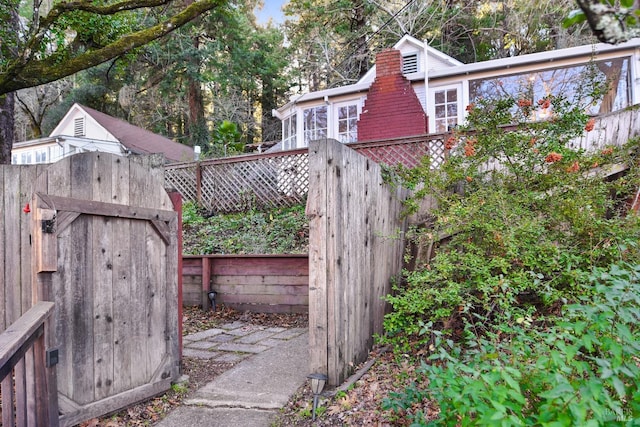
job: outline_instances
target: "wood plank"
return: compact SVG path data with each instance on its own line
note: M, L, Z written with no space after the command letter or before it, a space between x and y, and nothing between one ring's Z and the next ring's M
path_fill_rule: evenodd
M71 357L72 392L71 398L82 405L92 402L95 398L94 374L95 363L93 327L94 323L94 293L93 282L98 278L94 275L93 254L94 231L91 217L82 215L68 227L69 233L66 240L60 243L70 246L70 255L69 264L64 266L64 270L71 272L64 285L68 287L71 298L69 310L72 321L72 333L69 337L69 347L72 353ZM92 178L95 153L86 153L69 157L70 163L70 178L71 198L92 200L93 194Z
M261 258L257 257L251 258L213 258L212 274L217 275L247 275L251 274L256 275L308 275L308 260L304 258Z
M309 223L309 345L311 349L309 370L313 373L328 374L327 356L328 344L327 281L328 268L327 253L327 235L328 231L327 216L327 152L326 145L313 141L309 144L309 192L307 200L306 213Z
M308 297L308 285L293 286L271 285L267 286L258 284L251 285L241 284L233 284L229 285L220 285L213 287L219 295L228 295L232 294L239 295L300 295Z
M9 166L5 168L4 184L5 182L4 195L4 220L6 225L11 225L4 227L5 236L4 249L6 258L4 275L5 305L5 326L14 322L20 317L21 313L21 228L22 217L26 214L22 211L23 207L20 204L20 195L22 188L20 177L20 168Z
M54 308L54 304L50 302L39 302L13 323L4 331L0 335L0 378L4 378L22 357L28 348L32 345L36 338L42 334L44 321L50 316Z
M227 285L263 285L267 286L278 285L285 286L289 285L294 286L305 285L308 289L309 277L304 275L295 276L265 275L239 275L237 276L213 276L212 281L212 287L217 290L217 287Z
M129 406L146 399L150 396L158 395L171 387L171 380L167 379L158 382L138 387L131 389L107 399L91 403L83 406L79 410L67 415L62 415L60 419L60 425L64 427L72 427L88 419L96 417Z
M294 305L276 304L272 305L258 304L239 304L232 303L228 304L225 304L239 311L248 311L256 313L308 313L308 305Z
M113 239L115 218L107 216L94 216L89 219L92 230L92 243L93 250L90 255L94 273L93 279L90 285L93 289L93 338L94 370L93 385L95 392L94 400L101 400L113 394L113 385L115 372L114 365L114 324L113 277L114 248L120 244ZM92 158L91 172L92 200L99 202L109 202L112 198L112 164L107 157L98 154Z
M212 264L216 264L215 263L214 259L202 258L201 265L201 269L202 273L201 278L201 307L204 311L209 307L210 301L208 298L208 293L211 289L211 278Z
M237 303L252 304L268 304L299 305L304 305L308 306L308 297L304 295L263 295L253 294L255 295L247 294L240 295L234 294L219 294L216 299L217 303L225 304L230 303L239 304Z
M138 237L131 235L131 220L116 218L113 223L112 233L113 274L112 278L113 286L112 296L114 301L113 312L113 355L114 373L112 387L112 393L117 394L133 389L131 374L133 369L132 354L137 337L131 332L135 328L134 317L134 301L131 286L131 240ZM129 203L130 180L129 161L116 156L111 158L111 196L112 202L125 205Z
M136 206L132 206L102 202L86 199L62 197L37 193L37 196L40 200L42 207L63 211L73 212L91 215L106 216L131 219L169 221L174 217L176 212Z
M9 375L2 380L0 384L0 390L4 400L5 404L1 405L2 425L5 426L15 426L15 409L13 403L7 403L9 402L13 402L15 396L14 391L13 380L12 376Z
M7 217L7 210L5 207L6 192L10 190L8 182L5 187L5 171L12 166L8 165L0 165L0 186L4 189L2 198L0 196L0 211L3 216L2 226L0 226L0 278L6 285L6 265L12 261L9 257L11 253L6 251L6 245L5 230L6 226L10 224ZM7 286L0 286L0 331L4 330L9 323L6 322L6 299L5 295Z

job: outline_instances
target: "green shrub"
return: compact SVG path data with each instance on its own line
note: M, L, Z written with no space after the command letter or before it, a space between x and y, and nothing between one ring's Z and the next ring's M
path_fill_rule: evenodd
M627 201L640 186L637 139L620 148L609 147L594 153L586 153L566 145L568 140L582 133L592 125L580 106L555 97L550 101L556 114L550 120L534 123L525 120L536 107L513 99L484 101L470 108L468 126L454 132L447 143L453 153L440 170L433 170L427 161L416 169L395 171L403 183L417 190L406 206L410 212L426 196L434 198L437 206L431 213L432 223L416 232L416 241L434 243L436 255L417 271L406 272L404 283L386 298L394 310L385 317L385 335L380 339L403 352L432 343L433 335L419 333L425 323L432 322L434 329L460 335L465 321L478 316L486 320L478 328L483 329L515 317L555 312L564 301L576 300L583 292L593 267L605 267L617 261L631 261L639 258L640 221L637 215L626 215ZM615 164L625 164L629 167L621 178L608 179L605 170ZM503 123L518 120L512 132L504 132ZM500 162L501 168L486 167Z
M419 375L426 377L429 385L427 390L413 386L401 393L393 393L383 404L384 409L402 413L416 425L574 426L635 425L640 415L640 371L638 355L640 350L640 265L613 265L608 272L596 271L589 278L592 285L585 289L580 303L565 306L561 317L554 320L532 322L531 318L516 318L493 328L481 337L476 334L472 323L467 324L465 341L455 343L436 333L434 355L418 369ZM440 407L439 418L430 421L423 412L412 412L411 407L425 399L435 399Z

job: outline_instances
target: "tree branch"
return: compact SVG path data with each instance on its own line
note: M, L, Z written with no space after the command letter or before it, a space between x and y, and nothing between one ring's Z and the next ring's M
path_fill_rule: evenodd
M625 28L624 19L624 11L618 10L608 4L602 3L598 0L575 0L585 15L588 23L598 40L605 43L614 44L622 43L640 35L640 29L636 28Z
M160 24L123 36L118 40L104 47L82 53L69 59L61 60L60 55L51 55L39 60L32 59L26 62L15 60L0 77L0 95L24 88L52 82L80 71L103 63L168 34L206 12L225 3L225 0L198 0L179 13ZM124 3L140 3L147 0L132 0Z

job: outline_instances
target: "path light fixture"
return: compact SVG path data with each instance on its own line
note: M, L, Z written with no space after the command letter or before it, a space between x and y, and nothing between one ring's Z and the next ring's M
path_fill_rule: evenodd
M325 384L328 379L326 375L319 373L313 373L307 376L311 381L311 387L313 394L313 399L312 420L315 420L316 412L318 401L319 396L323 389Z
M216 296L217 293L215 291L212 291L208 292L208 298L210 301L212 310L215 312L216 310L216 304L215 300Z

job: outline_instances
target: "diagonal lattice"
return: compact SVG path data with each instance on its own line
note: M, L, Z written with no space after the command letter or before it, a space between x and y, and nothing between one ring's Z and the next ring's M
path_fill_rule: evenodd
M173 187L182 194L184 201L195 201L213 213L227 213L244 211L248 209L265 209L291 206L305 202L309 184L308 151L304 149L273 153L241 156L230 158L207 160L201 162L166 166L165 179L168 187ZM419 164L424 156L431 156L433 168L437 168L444 161L445 153L442 135L424 136L387 141L348 144L353 149L376 162L392 166L400 164L410 168Z

